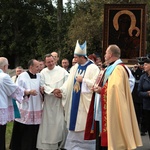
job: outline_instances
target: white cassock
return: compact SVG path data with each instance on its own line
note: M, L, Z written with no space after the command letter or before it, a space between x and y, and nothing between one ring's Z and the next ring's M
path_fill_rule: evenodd
M37 141L37 148L40 149L45 149L49 150L53 149L57 149L59 148L58 144L60 144L62 140L63 142L63 137L65 130L64 110L62 103L62 99L58 98L55 97L53 93L52 93L55 88L60 88L66 80L68 76L68 72L66 70L59 66L55 66L54 69L50 70L47 68L43 69L40 74L41 74L41 86L44 87L44 93L45 91L44 98L43 113L42 118L42 122L40 126Z
M93 64L88 65L85 71L85 73L82 82L81 91L78 109L77 114L75 128L73 132L73 130L69 130L69 131L66 142L65 147L68 150L90 150L94 149L95 145L95 140L87 141L89 140L84 140L84 133L86 122L87 115L88 113L91 100L93 92L90 90L93 86L98 75L100 70L99 69L96 65L92 63ZM77 64L76 64L71 68L69 76L67 80L63 86L61 88L63 95L64 98L66 98L65 109L65 118L67 122L67 127L69 128L71 118L73 118L74 117L70 117L71 111L72 99L72 95L74 88L74 82L76 75L77 74L79 65ZM81 66L85 66L89 61L86 62L86 63Z

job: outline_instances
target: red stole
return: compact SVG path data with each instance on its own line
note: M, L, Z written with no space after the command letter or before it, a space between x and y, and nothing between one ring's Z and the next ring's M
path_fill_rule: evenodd
M87 117L86 127L85 130L84 139L87 140L91 140L96 139L96 123L94 119L94 103L95 93L93 93L91 102L89 110ZM92 127L93 125L93 129Z
M87 120L85 130L84 139L87 140L91 140L96 139L96 123L94 119L94 105L95 93L93 93L90 105L89 111L87 116ZM98 76L94 85L95 86L101 86L103 81L104 73L105 71L102 70Z

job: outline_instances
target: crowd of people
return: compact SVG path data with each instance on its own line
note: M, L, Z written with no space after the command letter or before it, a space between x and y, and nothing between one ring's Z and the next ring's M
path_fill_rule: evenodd
M87 57L87 46L86 41L81 45L77 40L74 52L74 56L71 67L67 58L62 59L60 67L59 62L59 57L57 52L53 52L44 56L44 60L31 59L28 63L28 69L25 71L21 66L15 67L16 75L11 78L7 73L9 63L6 57L0 57L0 114L0 150L6 150L5 141L6 127L8 122L13 121L13 126L11 139L9 149L14 150L116 150L135 149L142 145L141 135L148 134L150 138L150 122L149 118L150 112L150 58L146 58L143 63L139 63L130 69L121 61L121 49L116 45L109 45L104 56L104 61L103 63L101 57L91 54Z

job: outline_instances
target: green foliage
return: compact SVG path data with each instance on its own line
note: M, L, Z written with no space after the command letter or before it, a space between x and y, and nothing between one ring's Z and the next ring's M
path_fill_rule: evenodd
M0 6L0 19L1 17L0 28L1 32L0 37L1 41L0 42L0 54L9 58L9 61L12 62L11 65L13 67L17 65L21 65L26 68L27 61L32 58L36 58L40 56L40 57L48 51L49 47L51 47L52 43L51 40L53 36L55 40L56 23L57 25L56 19L54 14L55 10L52 5L48 5L46 1L36 1L36 3L33 1L24 3L24 2L17 1L13 2L11 1L6 3L2 2Z
M147 0L127 0L123 1L115 0L74 0L73 5L70 0L66 4L62 11L61 5L59 8L56 4L61 4L62 0L57 3L57 0L6 0L0 0L0 56L4 56L9 59L10 67L13 68L16 66L21 65L25 68L28 60L34 58L41 58L47 53L54 51L60 52L60 59L66 57L71 60L73 56L74 49L77 39L82 44L86 39L88 46L88 54L95 52L101 55L102 46L103 34L102 36L103 30L104 4L109 3L146 3L148 8L150 7L150 2ZM150 18L147 17L147 39L149 39L150 37ZM147 52L150 52L150 42L147 40ZM148 17L150 13L150 10L148 9ZM54 6L52 2L55 2L55 6Z
M75 15L73 19L69 28L68 37L68 45L71 45L72 47L72 53L77 40L79 40L81 44L82 43L86 40L88 44L88 54L95 52L99 53L99 54L101 53L102 31L102 18L101 18L103 11L103 3L100 2L102 1L96 0L90 0L92 1L85 2L81 2L77 4L76 5L75 11Z
M72 45L71 50L73 51L71 51L73 54L74 47L77 39L79 39L80 43L81 43L85 40L87 41L88 45L88 54L95 52L95 51L99 53L97 54L101 54L102 44L103 36L102 38L103 28L105 28L103 25L104 11L104 7L103 9L104 4L111 4L115 3L120 4L126 4L133 3L133 4L137 3L141 4L145 3L147 4L147 8L150 8L150 2L147 0L124 0L126 1L118 0L111 0L107 1L103 0L104 1L94 0L88 0L86 1L76 1L75 9L75 13L74 17L71 22L71 24L69 28L67 44L70 45ZM149 21L148 19L147 26L148 26L147 38L147 40L150 35L149 32L150 31L149 26L150 19ZM150 48L150 45L148 40L147 43L147 53ZM148 14L150 14L150 10L149 9Z

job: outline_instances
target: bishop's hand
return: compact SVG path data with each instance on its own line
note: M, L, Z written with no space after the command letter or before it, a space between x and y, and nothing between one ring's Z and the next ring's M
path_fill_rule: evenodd
M60 98L62 98L62 94L60 90L61 89L54 89L53 93L55 97Z

